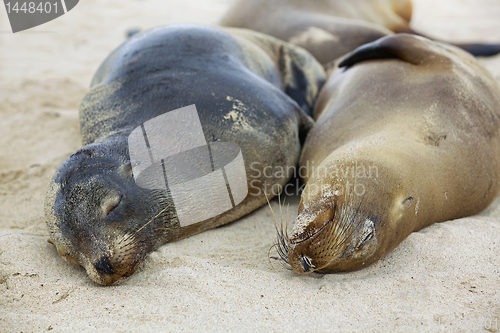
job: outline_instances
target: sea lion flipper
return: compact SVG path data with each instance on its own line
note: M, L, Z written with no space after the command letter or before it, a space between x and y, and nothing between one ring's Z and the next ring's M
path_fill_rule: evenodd
M308 132L312 128L314 121L311 117L315 101L318 93L324 83L326 75L323 68L309 53L302 49L290 44L280 44L277 49L277 55L278 69L282 78L285 88L285 93L293 99L300 107L297 111L297 116L299 120L299 138L301 143L304 142Z
M326 76L322 66L307 51L289 44L281 44L278 49L278 68L284 83L286 94L298 103L301 108L305 110L307 114L311 114L317 94L324 82Z
M268 54L275 63L284 87L285 93L289 96L310 116L318 93L326 79L326 74L321 64L307 51L301 48L268 35L246 29L232 28L225 28L224 30L230 33L235 37L244 39L246 43L250 42L261 50Z
M487 57L496 55L500 53L500 43L454 43L450 41L438 39L429 36L424 33L415 30L409 27L403 29L399 29L396 33L406 33L410 34L424 37L435 41L442 42L455 46L462 49L475 56Z
M299 126L298 130L299 138L301 144L303 144L304 143L306 138L309 131L313 126L314 125L314 121L312 117L311 117L302 110L299 110L298 115L299 120L298 122Z
M475 56L482 56L487 57L496 55L500 53L500 44L496 43L466 43L462 44L452 44L466 51Z
M355 64L366 60L390 58L396 58L415 65L420 65L427 61L435 61L435 57L430 58L429 53L437 54L431 50L426 42L427 39L423 37L406 34L397 34L378 39L378 40L359 47L351 53L339 63L339 67L351 66Z

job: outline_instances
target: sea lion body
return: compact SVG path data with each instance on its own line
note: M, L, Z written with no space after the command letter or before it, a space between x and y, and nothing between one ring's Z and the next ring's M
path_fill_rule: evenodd
M222 20L222 25L250 29L268 34L302 47L312 53L322 64L326 64L348 53L362 45L394 33L417 33L409 26L412 14L412 4L410 0L316 0L312 1L292 0L238 0ZM493 55L500 52L500 44L461 44L457 46L465 49L475 55Z
M296 272L302 273L314 271L329 272L358 270L382 258L410 234L434 223L476 214L486 208L500 191L500 86L470 55L457 48L412 35L401 34L386 37L357 49L343 60L325 84L318 98L314 113L316 123L309 133L299 163L311 171L304 178L306 185L301 197L298 216L289 240L283 239L281 246L288 252L285 258Z
M64 162L56 172L49 186L45 210L51 241L66 260L84 266L90 278L101 284L110 284L122 277L130 276L146 254L164 243L188 236L232 221L252 211L265 203L273 184L286 184L289 177L285 175L265 177L261 171L266 167L281 167L285 169L297 164L301 145L300 141L312 123L309 113L325 74L320 66L308 52L258 33L232 29L225 30L195 25L172 25L151 30L133 37L116 49L104 62L96 73L91 86L80 107L81 132L84 146ZM248 184L248 195L240 204L225 213L204 221L181 227L169 192L142 188L134 182L127 139L131 132L147 121L166 113L192 104L196 106L206 143L229 142L238 145L243 156Z

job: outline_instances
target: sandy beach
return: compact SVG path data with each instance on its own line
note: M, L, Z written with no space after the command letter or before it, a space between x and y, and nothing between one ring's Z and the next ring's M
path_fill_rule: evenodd
M0 332L141 331L169 332L190 331L292 332L306 331L379 332L500 332L500 198L480 215L437 224L412 234L384 259L361 271L339 274L301 276L281 266L279 262L267 256L276 238L270 208L264 207L231 224L164 246L147 256L135 274L108 287L99 286L90 280L83 268L66 263L49 242L43 209L46 186L57 167L81 145L78 118L78 107L98 66L110 52L124 41L126 30L137 27L143 29L179 21L216 25L234 0L111 0L105 1L85 0L61 18L23 32L12 34L5 10L0 9ZM414 0L413 28L437 38L458 42L500 42L500 0ZM500 83L500 56L478 59ZM297 212L298 197L290 197L289 216L292 221ZM276 199L271 202L274 211L280 210Z

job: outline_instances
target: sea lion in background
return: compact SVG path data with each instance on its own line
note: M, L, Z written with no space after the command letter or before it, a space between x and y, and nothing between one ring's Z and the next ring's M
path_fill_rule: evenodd
M297 272L304 273L315 271L326 273L357 270L372 264L386 255L410 234L434 223L472 215L480 212L490 204L500 191L500 87L487 71L482 68L472 56L455 47L413 35L399 34L386 37L358 48L344 59L322 88L314 112L316 123L307 136L299 164L310 171L303 179L306 185L302 194L297 218L290 237L283 233L279 235L279 250L283 259Z
M222 20L222 25L250 29L270 35L304 48L314 55L322 64L326 64L350 52L360 46L392 33L410 33L419 34L410 28L410 22L412 14L412 4L410 0L315 0L311 1L297 0L238 0ZM500 44L455 44L477 56L487 56L496 54L500 52Z
M99 68L80 107L81 132L84 146L67 159L57 170L48 187L45 211L51 241L57 248L59 254L69 262L83 266L92 280L101 284L110 284L122 277L130 276L147 253L166 243L233 221L266 203L266 196L274 195L268 190L275 184L285 185L290 177L286 175L263 176L263 168L287 168L295 166L300 155L301 141L313 122L309 116L316 96L325 78L323 68L308 52L287 43L259 33L237 29L221 29L196 25L172 25L158 28L133 36L114 51ZM196 105L206 142L230 142L238 145L243 155L248 185L248 196L239 204L222 215L181 228L169 191L143 189L134 181L127 142L128 135L136 128L152 118L192 104Z

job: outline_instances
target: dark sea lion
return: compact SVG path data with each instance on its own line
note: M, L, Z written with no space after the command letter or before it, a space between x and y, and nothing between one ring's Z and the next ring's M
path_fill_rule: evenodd
M325 75L320 64L306 51L262 34L238 29L220 29L195 25L172 25L154 29L134 36L120 46L106 59L97 72L80 107L81 132L84 146L65 161L56 172L48 188L45 212L51 240L60 254L69 262L83 266L91 279L100 284L110 284L122 277L130 276L147 253L166 243L233 221L263 205L272 185L286 183L290 176L284 175L263 176L262 170L267 167L285 169L296 164L300 155L301 141L312 124L312 119L308 116ZM228 211L211 219L181 227L170 191L141 188L134 180L127 142L129 135L148 121L167 112L195 104L206 143L229 142L238 145L243 155L248 186L248 195L240 204Z
M500 87L487 71L470 55L455 47L409 34L397 34L362 46L346 57L325 84L320 93L314 112L316 123L307 136L299 164L310 171L303 174L306 185L302 194L298 215L290 237L281 233L279 246L283 257L297 273L316 271L325 273L357 270L372 264L386 255L410 234L434 223L472 215L480 212L488 206L500 191Z
M393 33L412 33L419 34L410 27L410 22L412 14L412 4L410 0L313 0L309 1L301 0L238 0L222 20L222 25L250 29L268 34L302 47L309 51L323 64L330 62L364 44ZM500 44L456 44L475 55L493 55L500 52Z

